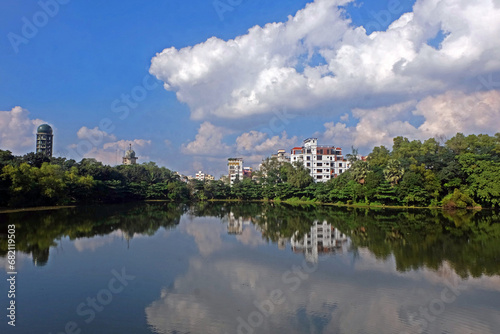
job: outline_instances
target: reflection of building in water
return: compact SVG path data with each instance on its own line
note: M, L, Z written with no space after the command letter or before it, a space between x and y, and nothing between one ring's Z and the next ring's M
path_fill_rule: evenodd
M235 216L233 212L230 212L228 216L228 223L227 228L228 234L242 234L244 225L250 225L251 223L251 219L245 219L241 216L240 215L237 219Z
M297 232L291 239L291 244L293 252L304 252L307 260L313 262L317 262L319 254L330 253L338 251L343 251L343 245L345 245L348 239L346 235L342 233L335 227L325 221L322 224L315 221L312 226L310 232L299 239Z
M36 246L31 251L33 264L36 266L44 266L47 264L49 257L49 248L41 249Z
M280 250L284 250L286 247L286 243L287 245L288 238L280 237L278 239L278 247Z

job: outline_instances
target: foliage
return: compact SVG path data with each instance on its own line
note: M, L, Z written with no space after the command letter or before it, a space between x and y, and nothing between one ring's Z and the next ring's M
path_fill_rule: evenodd
M222 203L194 202L190 206L176 203L133 203L109 205L92 205L53 210L38 211L37 215L25 210L2 215L0 221L2 226L16 224L16 250L29 255L37 266L45 265L60 240L103 236L121 231L125 240L130 240L139 235L154 235L160 228L167 229L177 228L183 214L188 213L190 217L216 217L227 223L231 220L250 221L262 235L256 237L285 246L293 235L303 235L311 231L313 222L326 222L350 238L349 250L355 253L361 249L367 250L377 258L394 260L398 271L404 272L424 267L437 271L445 262L461 277L497 276L500 272L499 252L500 228L498 212L488 210L476 211L468 210L409 210L346 208L334 208L330 206L315 205L313 201L292 198L281 203L251 203L229 202ZM5 256L8 251L7 238L0 239L0 256ZM385 187L393 191L393 187L384 181ZM464 195L457 190L458 198Z
M186 184L180 181L177 175L164 167L160 167L151 162L140 165L120 166L106 166L94 159L84 159L79 163L63 158L41 159L45 160L39 164L38 155L30 154L23 157L13 157L9 151L0 151L0 206L18 207L48 205L63 205L77 203L103 202L104 203L146 199L158 199L179 201L191 198L191 194Z
M473 207L477 206L477 205L472 198L471 198L467 195L462 193L459 189L455 189L453 193L446 196L445 197L442 202L443 202L443 207L451 209L464 209L468 207Z
M315 183L308 169L301 164L280 161L275 157L264 160L252 179L239 180L231 187L223 180L201 182L193 179L187 185L173 172L152 162L135 165L110 167L90 158L77 162L63 158L48 158L33 153L20 157L13 156L11 152L0 150L0 205L13 207L94 202L117 202L135 200L166 200L177 201L190 200L199 201L233 199L238 200L313 201L327 203L375 205L438 206L442 203L448 207L474 206L500 207L500 132L494 136L484 135L464 135L459 133L445 142L441 139L430 138L423 142L402 137L396 137L391 151L383 146L375 147L366 160L359 160L356 148L348 157L351 162L351 168L325 183Z

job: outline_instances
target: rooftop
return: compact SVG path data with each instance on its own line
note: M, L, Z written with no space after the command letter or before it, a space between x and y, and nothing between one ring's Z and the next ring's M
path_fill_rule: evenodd
M41 133L52 134L53 131L51 127L47 124L43 124L37 127L37 133Z

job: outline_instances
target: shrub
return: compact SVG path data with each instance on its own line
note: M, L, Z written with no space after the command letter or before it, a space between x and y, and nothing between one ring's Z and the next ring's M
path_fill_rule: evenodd
M463 193L458 189L455 189L453 193L448 195L443 199L442 204L443 202L443 207L449 209L457 209L470 207L474 207L478 206L472 198L467 195Z

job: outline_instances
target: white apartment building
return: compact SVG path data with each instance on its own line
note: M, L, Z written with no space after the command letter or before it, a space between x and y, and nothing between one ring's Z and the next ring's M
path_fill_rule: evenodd
M230 182L232 186L236 180L243 180L243 159L241 158L229 158L228 161L228 175Z
M201 171L200 170L197 174L196 172L195 179L200 181L204 181L206 176L204 175L206 174Z
M350 168L350 162L343 157L341 147L329 146L319 146L317 143L317 138L307 138L304 142L302 147L294 147L291 151L290 162L293 164L297 162L302 163L309 171L315 182L325 182L341 174Z
M299 239L297 233L291 238L291 247L294 252L304 252L307 261L314 262L318 261L319 254L322 254L336 252L347 250L347 243L348 239L346 235L330 224L325 221L321 223L315 221L312 226L310 232Z

